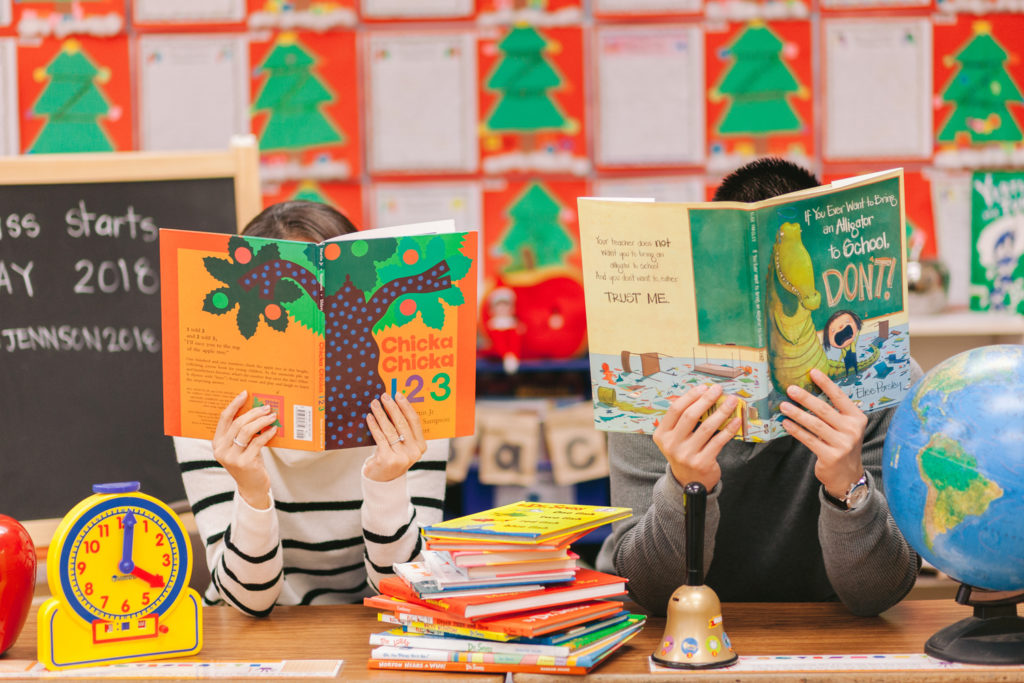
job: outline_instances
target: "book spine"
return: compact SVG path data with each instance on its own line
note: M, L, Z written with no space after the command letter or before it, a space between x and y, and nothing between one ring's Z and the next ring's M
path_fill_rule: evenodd
M587 668L576 666L557 666L504 664L469 662L439 662L420 660L406 660L368 659L367 666L371 669L389 669L406 670L493 673L537 673L575 675L587 674Z
M326 450L327 439L326 428L326 376L325 367L326 337L327 331L325 309L325 289L326 280L324 269L324 247L320 244L316 250L316 273L318 298L317 304L319 312L318 321L319 327L319 352L317 360L318 376L318 403L316 407L317 413L314 417L315 423L319 425L319 450Z
M751 280L750 290L753 294L752 309L752 315L757 348L764 348L766 344L766 329L764 305L762 290L762 278L760 273L759 252L759 236L757 224L757 211L749 211L749 221L748 240L749 244L748 251L750 259L750 267L749 272Z
M554 657L568 657L572 650L565 646L549 646L514 643L492 642L482 642L474 640L445 637L415 636L404 636L387 633L376 633L370 635L370 644L398 648L416 648L426 650L521 655L542 655Z

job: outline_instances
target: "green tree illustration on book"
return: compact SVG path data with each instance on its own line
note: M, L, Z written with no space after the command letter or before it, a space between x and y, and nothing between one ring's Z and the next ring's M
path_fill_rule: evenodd
M559 219L562 208L556 199L540 183L532 183L508 209L510 223L498 246L499 250L510 258L503 271L509 272L561 265L565 255L575 248L575 242L562 225Z
M321 111L323 105L334 100L334 96L314 73L316 59L301 45L293 32L282 32L258 70L268 75L253 105L253 111L269 111L269 116L259 138L262 151L295 150L326 144L343 144L347 139Z
M1008 102L1022 103L1022 94L1007 72L1005 65L1010 58L1007 52L991 35L991 24L986 21L977 21L972 24L974 35L957 54L944 57L946 67L958 63L959 67L941 93L942 100L953 104L954 109L937 136L938 142L955 142L958 135L965 135L974 143L995 141L1004 142L1022 141L1022 132L1007 107Z
M225 285L206 294L202 310L219 316L236 310L236 325L246 340L256 334L262 320L270 329L284 332L290 323L289 318L326 339L325 368L327 373L326 426L328 433L339 432L354 445L371 445L373 440L361 421L370 399L390 390L378 373L380 352L373 334L389 327L402 327L419 317L428 328L441 330L445 321L445 305L460 306L466 300L456 283L468 274L473 261L459 252L464 240L438 235L333 242L319 245L296 242L272 242L233 235L228 244L228 258L206 257L203 263L210 274ZM316 264L317 250L322 249L325 262L321 284ZM322 315L319 303L321 285L324 292ZM343 267L331 267L334 260Z
M784 42L761 21L750 23L728 48L721 55L734 61L724 74L719 84L709 92L710 101L717 102L724 98L729 100L727 108L716 127L720 135L750 135L762 139L769 134L801 131L803 124L787 98L793 95L806 99L808 90L800 84L781 57Z
M97 85L110 79L110 71L106 68L97 68L83 50L78 40L70 39L63 43L60 51L46 67L35 71L34 77L39 83L49 78L49 82L32 107L32 114L48 118L29 150L30 153L80 152L102 152L113 151L114 145L97 120L110 112L110 106Z
M522 134L524 150L533 148L533 134L551 130L571 132L577 124L566 118L548 92L561 86L563 79L542 54L549 44L533 27L518 26L511 29L497 46L503 54L486 83L486 87L502 93L485 122L487 132L513 132Z

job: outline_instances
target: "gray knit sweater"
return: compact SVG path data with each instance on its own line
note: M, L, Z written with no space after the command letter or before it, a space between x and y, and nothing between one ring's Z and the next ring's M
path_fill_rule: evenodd
M825 500L814 472L815 454L788 435L765 443L729 442L718 457L723 477L708 495L704 547L705 580L723 602L752 601L841 601L855 615L875 615L894 605L913 588L921 560L909 546L893 521L882 489L881 462L884 439L894 408L870 413L861 454L872 492L869 500L855 511L841 510ZM632 507L634 516L615 524L598 557L597 568L626 577L631 598L654 614L663 615L671 593L685 581L685 547L683 486L676 480L650 435L610 433L611 505Z

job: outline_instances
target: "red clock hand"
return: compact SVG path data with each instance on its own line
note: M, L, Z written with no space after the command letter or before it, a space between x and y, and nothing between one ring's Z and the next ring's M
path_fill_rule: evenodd
M163 587L165 584L162 576L150 574L137 566L135 566L131 572L131 574L147 582L151 587L156 588Z

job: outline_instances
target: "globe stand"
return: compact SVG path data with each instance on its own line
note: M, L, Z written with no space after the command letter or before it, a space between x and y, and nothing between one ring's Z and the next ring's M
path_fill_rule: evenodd
M1017 614L1017 604L1024 602L1024 591L989 591L961 584L955 599L960 604L973 606L975 614L935 633L925 644L925 654L948 661L987 665L1024 665L1024 619Z

